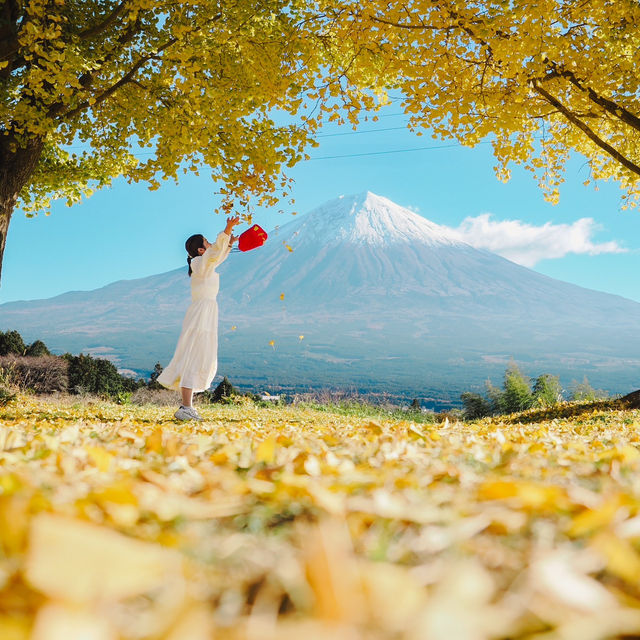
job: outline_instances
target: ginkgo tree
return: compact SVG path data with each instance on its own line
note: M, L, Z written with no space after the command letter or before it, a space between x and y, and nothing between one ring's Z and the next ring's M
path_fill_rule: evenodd
M400 91L412 128L428 127L436 137L452 138L469 147L488 137L493 142L498 178L509 179L509 163L521 164L534 173L550 201L556 202L566 162L572 151L586 156L588 167L586 182L613 178L623 189L624 206L635 204L640 188L640 30L640 4L635 0L526 0L375 0L365 1L324 2L324 17L336 41L347 51L342 61L345 79L363 89L383 83ZM378 68L378 75L372 78L371 69Z
M70 204L121 175L157 188L161 179L177 178L180 173L210 167L213 179L222 180L223 206L246 205L251 198L271 204L289 188L281 169L300 160L322 109L295 124L289 116L314 104L303 102L306 87L314 84L323 38L307 20L306 4L298 0L116 0L6 0L0 4L0 259L1 265L9 222L17 204L28 214L47 210L52 199L63 198Z
M566 162L573 151L585 155L589 168L587 180L613 179L622 186L626 205L635 203L640 187L640 132L638 63L640 59L640 4L634 0L598 0L571 2L564 0L367 0L78 0L4 0L0 10L0 266L10 218L18 203L26 213L44 211L54 197L71 202L121 176L157 187L162 179L208 167L213 178L221 182L222 208L254 202L273 204L290 186L282 171L301 160L324 118L356 125L362 114L385 102L385 91L400 92L410 127L471 146L487 138L493 142L498 178L508 180L510 163L520 163L533 172L550 201L556 201Z

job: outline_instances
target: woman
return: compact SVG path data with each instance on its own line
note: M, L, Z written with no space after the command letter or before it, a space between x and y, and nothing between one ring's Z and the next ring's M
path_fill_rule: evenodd
M181 390L182 404L174 415L179 420L202 419L192 405L194 392L200 392L208 389L217 371L218 323L218 308L216 299L219 288L219 275L215 269L228 257L231 247L236 239L231 232L239 222L239 216L230 216L227 220L225 229L217 237L213 245L201 234L192 235L184 244L188 254L189 274L191 281L192 302L186 313L174 356L169 364L158 377L158 382L167 388Z

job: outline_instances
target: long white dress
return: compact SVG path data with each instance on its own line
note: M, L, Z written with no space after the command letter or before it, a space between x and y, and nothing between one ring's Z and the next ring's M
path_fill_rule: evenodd
M165 387L178 390L182 387L189 388L196 392L200 392L209 388L217 370L218 332L218 307L216 299L219 289L219 275L215 269L228 257L230 250L230 236L222 231L214 242L203 254L192 259L191 291L192 301L186 313L174 357L156 380Z

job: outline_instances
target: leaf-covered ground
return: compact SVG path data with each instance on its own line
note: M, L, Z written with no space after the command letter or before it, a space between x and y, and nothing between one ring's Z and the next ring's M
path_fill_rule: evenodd
M0 638L4 640L231 639L282 640L481 640L485 638L551 638L580 640L640 636L640 411L584 410L570 417L541 416L430 425L345 416L299 408L255 408L252 404L203 408L204 423L177 424L172 418L173 409L22 397L0 410Z

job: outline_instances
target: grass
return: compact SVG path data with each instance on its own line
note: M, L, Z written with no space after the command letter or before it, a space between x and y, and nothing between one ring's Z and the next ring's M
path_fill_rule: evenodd
M88 399L18 396L0 410L0 638L11 640L73 638L175 640L225 639L400 640L628 638L640 636L640 412L607 405L578 405L472 422L417 422L423 416L346 406L259 406L249 403L202 407L203 423L176 423L170 406L124 405Z

